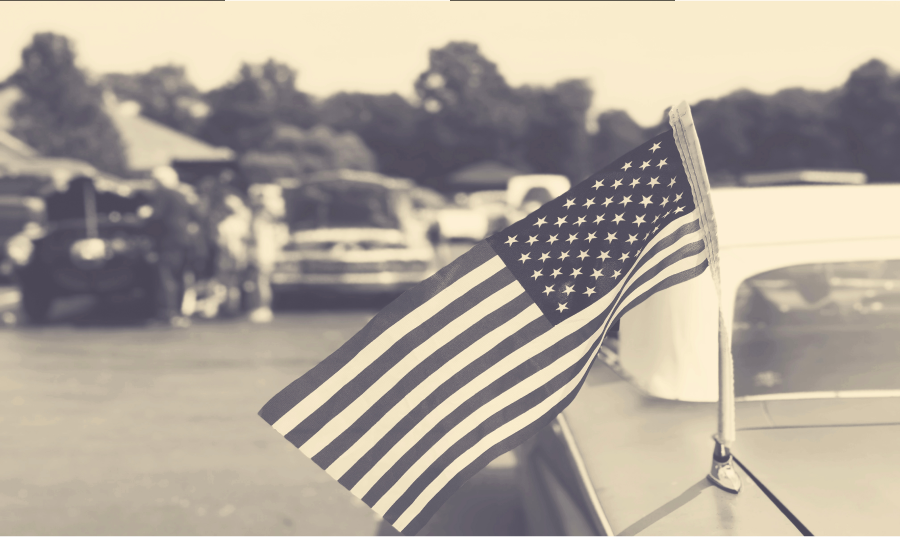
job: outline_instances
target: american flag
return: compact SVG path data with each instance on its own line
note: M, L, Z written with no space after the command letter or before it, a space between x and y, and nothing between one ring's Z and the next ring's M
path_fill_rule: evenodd
M265 404L259 414L297 448L404 534L415 535L452 493L493 459L519 445L551 421L575 397L608 329L620 316L656 292L698 276L708 268L709 226L704 226L705 171L698 183L697 162L688 162L687 171L681 154L692 160L683 135L677 128L655 137L518 222L477 244L467 253L390 304L338 350Z

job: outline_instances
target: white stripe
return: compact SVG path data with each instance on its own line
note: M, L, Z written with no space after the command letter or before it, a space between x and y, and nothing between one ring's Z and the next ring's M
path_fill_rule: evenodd
M503 375L589 323L602 313L616 297L628 274L626 274L615 287L597 302L579 312L494 365L444 401L394 445L351 490L358 496L362 498L386 472L433 427L476 393ZM694 241L689 234L657 254L656 259L660 259L684 245ZM676 225L675 229L695 219L697 215L687 215L669 225ZM648 261L635 276L635 278L655 265ZM650 246L666 237L655 237ZM605 332L605 326L599 332Z
M441 438L400 477L388 491L378 501L372 508L380 514L384 514L421 475L435 461L463 437L499 411L515 403L533 391L543 386L552 378L561 373L584 357L599 334L589 338L560 358L551 363L537 373L526 378L474 411Z
M304 454L311 458L324 448L349 427L413 369L456 337L498 309L517 297L523 295L525 291L517 280L513 282L477 303L447 324L403 357L352 402L313 435L300 449Z
M339 371L324 382L307 397L282 416L273 426L282 436L288 433L334 395L339 389L354 378L400 339L422 322L430 318L452 302L482 282L506 267L498 256L494 256L443 290L387 329L362 350Z
M701 265L706 259L707 254L705 250L698 253L680 260L666 267L653 277L638 287L628 290L627 294L616 308L612 312L611 317L614 317L624 308L654 286L669 277Z
M433 481L422 492L392 525L402 531L421 511L435 495L443 489L452 478L458 474L490 448L533 423L575 390L582 378L586 375L591 364L589 359L578 374L564 386L549 396L536 406L488 434L462 455L456 459Z
M359 438L356 443L327 468L328 473L337 480L341 478L364 455L413 409L445 382L461 370L481 357L495 346L527 325L542 316L540 309L533 303L513 318L482 337L445 364L412 390L392 408L372 427Z

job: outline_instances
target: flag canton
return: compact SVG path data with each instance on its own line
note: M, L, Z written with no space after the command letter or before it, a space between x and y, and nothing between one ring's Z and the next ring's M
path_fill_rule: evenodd
M693 197L673 135L669 130L635 149L577 185L563 195L547 203L526 217L486 240L511 271L551 323L557 324L577 313L610 292L628 272L647 244L667 223L694 210Z

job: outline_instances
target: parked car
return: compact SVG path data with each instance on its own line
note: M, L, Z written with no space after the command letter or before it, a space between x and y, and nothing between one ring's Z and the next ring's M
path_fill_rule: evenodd
M43 225L31 226L8 240L6 246L7 254L14 264L14 278L21 291L22 309L31 322L45 321L55 299L65 296L87 294L106 300L125 298L141 300L150 308L156 282L154 265L158 259L155 242L148 228L153 212L149 185L97 177L82 176L71 180L62 190L52 192L43 197L46 208L46 221Z
M900 185L838 186L823 185L716 189L711 193L719 230L723 309L733 335L737 437L732 449L744 487L735 495L707 482L717 415L717 303L711 278L699 278L657 294L622 317L618 336L608 338L579 394L554 422L517 450L526 517L533 534L716 535L880 535L900 533L900 347L900 308L892 307L900 295L900 231L893 208L900 202Z
M321 175L303 183L295 189L285 189L285 221L289 230L289 238L283 246L276 262L271 282L275 297L296 292L315 291L350 293L391 293L403 291L434 273L439 265L433 221L417 216L413 201L414 183L360 172L337 172Z

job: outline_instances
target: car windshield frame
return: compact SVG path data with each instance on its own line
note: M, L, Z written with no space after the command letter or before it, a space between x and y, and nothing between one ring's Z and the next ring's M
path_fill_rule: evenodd
M398 230L402 229L402 220L398 206L397 193L394 189L375 183L342 179L334 179L306 184L285 193L286 221L292 231L341 228L374 228Z

